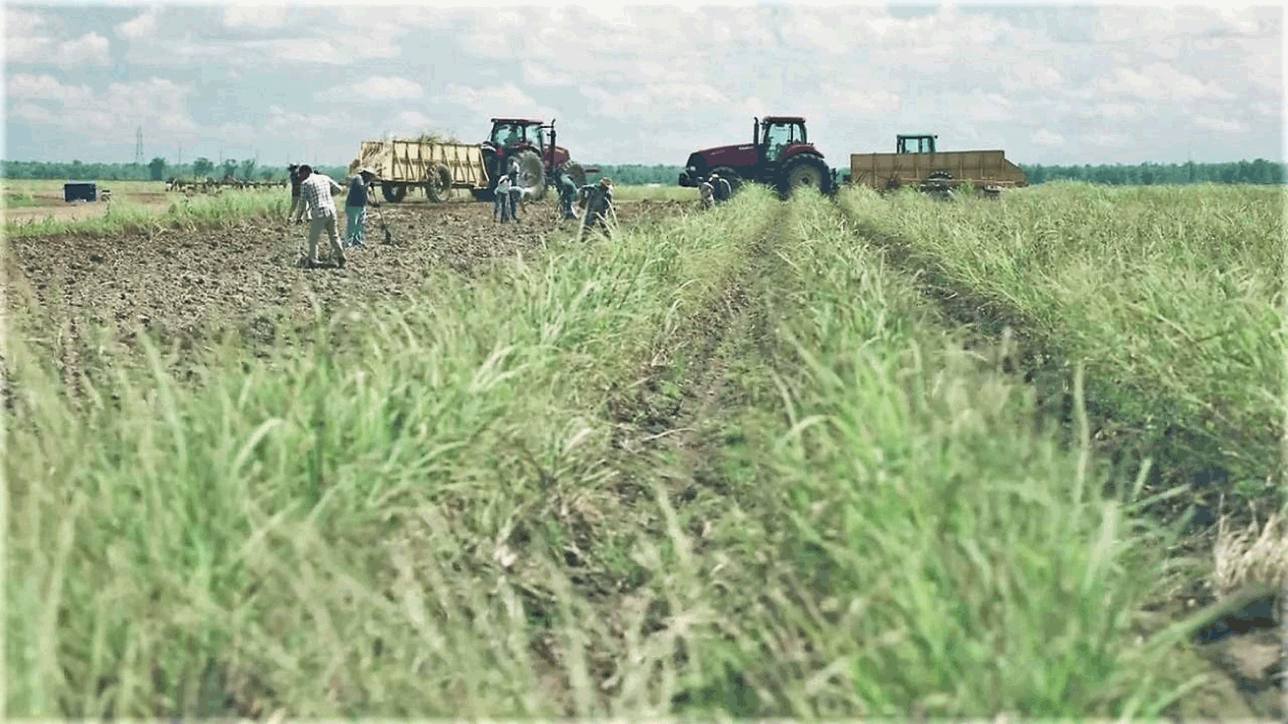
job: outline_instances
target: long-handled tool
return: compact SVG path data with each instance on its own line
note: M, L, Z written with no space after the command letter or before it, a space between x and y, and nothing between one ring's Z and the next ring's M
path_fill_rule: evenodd
M377 214L381 227L384 233L384 244L395 245L398 243L393 236L384 219L382 209L378 206L376 206Z

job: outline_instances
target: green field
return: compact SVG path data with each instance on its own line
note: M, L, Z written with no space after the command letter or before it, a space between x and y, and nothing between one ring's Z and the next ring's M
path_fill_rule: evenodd
M165 349L99 353L94 386L73 394L53 361L12 330L3 351L13 392L6 419L7 713L33 717L265 715L283 708L294 716L939 716L1263 716L1202 653L1189 635L1213 616L1185 610L1179 592L1208 581L1218 597L1284 575L1283 548L1237 546L1252 501L1265 519L1282 476L1282 190L1207 187L1105 188L1054 184L952 203L844 189L836 202L804 195L785 203L754 185L714 210L621 227L610 242L550 233L540 254L503 259L468 277L429 267L419 297L319 315L311 339L267 355L235 336L200 353L191 375L174 374ZM1182 502L1211 508L1215 492L1239 502L1222 537L1212 525L1193 527ZM695 191L637 188L619 194L625 200L694 200Z

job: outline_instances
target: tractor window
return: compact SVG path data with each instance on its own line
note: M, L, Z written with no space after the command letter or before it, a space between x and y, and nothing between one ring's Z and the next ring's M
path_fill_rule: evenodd
M788 145L803 142L804 138L803 128L798 124L774 124L769 127L765 136L767 158L772 162L777 161Z
M495 126L492 138L492 142L499 146L509 146L524 140L524 129L520 124L500 123Z
M928 138L908 138L906 141L906 153L930 153L932 150L932 139Z

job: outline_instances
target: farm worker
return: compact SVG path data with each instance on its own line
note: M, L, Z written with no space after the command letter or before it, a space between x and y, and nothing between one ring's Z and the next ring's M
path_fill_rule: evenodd
M511 165L509 176L509 209L511 217L514 221L518 222L518 212L523 204L523 198L527 190L520 186L517 179L518 169L517 163Z
M573 208L574 199L577 195L578 191L576 184L564 170L560 169L558 173L559 195L564 220L575 219L578 217Z
M710 209L714 203L714 189L710 181L703 178L699 184L700 201L702 209Z
M366 205L374 207L379 205L372 197L372 182L376 176L375 172L369 167L363 167L359 172L350 178L348 194L346 201L347 226L346 231L346 246L350 248L365 247L365 235Z
M308 237L307 265L317 267L320 263L317 257L317 243L322 232L326 231L331 249L331 258L337 266L343 267L346 260L339 240L336 210L332 194L345 190L326 174L314 174L310 166L304 163L299 168L301 192L300 210L295 217L297 221L307 210L311 221Z
M508 174L500 176L494 192L494 219L504 222L510 220L510 212L509 208L510 200L510 179Z
M299 169L299 165L295 164L290 164L288 168L290 176L292 199L290 208L288 211L288 219L293 218L296 210L300 203L301 191L301 181Z
M728 200L732 194L730 183L714 171L710 176L710 183L713 185L714 197L717 202L723 202Z
M590 187L592 190L587 201L586 211L578 235L580 240L587 229L602 228L606 236L611 236L610 216L615 217L612 194L613 190L611 179L605 177L600 179L599 183L595 186Z

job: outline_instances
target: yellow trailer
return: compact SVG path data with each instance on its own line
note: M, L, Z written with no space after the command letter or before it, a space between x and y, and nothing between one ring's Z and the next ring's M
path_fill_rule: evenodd
M423 188L428 198L437 202L447 201L451 189L486 189L489 185L489 178L481 145L414 139L363 141L359 157L350 164L350 173L356 173L359 168L369 167L376 173L382 194L387 201L402 202L410 188Z
M900 136L897 153L851 154L850 182L867 185L881 191L908 185L957 186L968 182L977 188L988 190L1028 186L1028 175L1017 165L1006 159L1003 150L986 150L939 152L935 149L934 136ZM908 141L919 141L916 146ZM923 150L910 150L913 146Z

